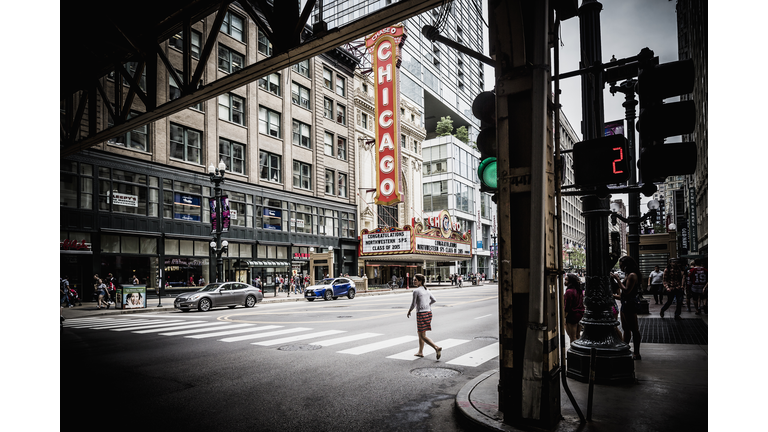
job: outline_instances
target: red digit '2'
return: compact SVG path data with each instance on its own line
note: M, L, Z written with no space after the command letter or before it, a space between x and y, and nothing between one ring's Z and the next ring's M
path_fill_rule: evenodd
M616 165L617 162L621 162L623 159L623 150L621 147L617 147L612 149L615 151L618 150L619 152L619 158L614 160L613 163L613 173L616 174L623 173L623 170L617 170Z

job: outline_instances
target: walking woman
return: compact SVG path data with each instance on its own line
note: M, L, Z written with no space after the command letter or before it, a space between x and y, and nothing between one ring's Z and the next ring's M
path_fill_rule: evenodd
M583 294L578 276L573 273L567 273L565 280L566 290L564 294L565 324L565 329L571 342L580 338L580 327L579 323L582 318L584 313Z
M101 280L103 279L98 279L97 294L98 294L97 307L100 310L103 303L108 310L110 304L104 300L107 293L107 288L106 284Z
M442 348L437 346L430 338L426 336L426 331L431 331L431 320L432 318L431 305L436 302L435 297L431 294L425 286L425 277L420 274L415 274L413 281L414 288L412 298L412 303L406 317L410 318L411 312L414 308L417 308L417 330L419 341L419 349L415 356L419 357L423 357L423 350L425 343L435 349L436 353L436 359L440 360Z
M641 335L640 335L637 315L638 309L638 292L642 278L639 268L636 262L632 257L626 256L619 259L620 270L626 274L623 284L617 273L613 275L618 283L621 290L621 303L620 318L622 327L624 331L623 337L623 341L628 344L633 340L634 350L632 358L636 360L641 360L640 349Z

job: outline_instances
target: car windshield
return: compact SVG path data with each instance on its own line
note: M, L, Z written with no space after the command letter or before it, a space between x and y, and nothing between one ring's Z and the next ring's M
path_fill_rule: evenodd
M212 283L197 290L196 292L208 292L213 291L222 286L222 284L218 283Z
M327 278L322 281L322 284L326 285L330 285L335 280L332 278Z

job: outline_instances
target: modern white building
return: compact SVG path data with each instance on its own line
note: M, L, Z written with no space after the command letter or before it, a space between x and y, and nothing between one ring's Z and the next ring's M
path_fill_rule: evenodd
M562 247L564 262L568 267L569 263L567 260L573 261L574 254L583 256L586 244L585 227L585 223L582 214L582 208L580 197L576 196L563 196L561 200L562 212L562 232L563 240ZM574 144L580 140L562 110L560 110L560 147L561 151L572 149ZM564 158L563 173L563 181L564 185L574 185L573 161L572 154L567 152L562 154Z

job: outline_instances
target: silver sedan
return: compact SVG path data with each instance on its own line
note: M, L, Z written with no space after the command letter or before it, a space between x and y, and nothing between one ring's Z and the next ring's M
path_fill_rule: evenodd
M178 295L174 302L174 307L185 312L194 309L205 312L214 307L219 307L226 306L232 308L242 305L248 308L255 306L256 303L263 300L263 294L260 289L245 283L237 282L225 282L223 283L211 283L193 292L188 292Z

